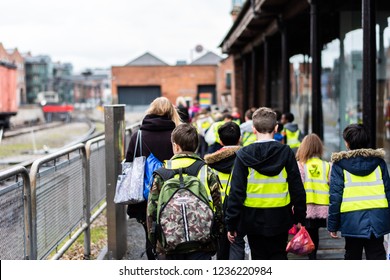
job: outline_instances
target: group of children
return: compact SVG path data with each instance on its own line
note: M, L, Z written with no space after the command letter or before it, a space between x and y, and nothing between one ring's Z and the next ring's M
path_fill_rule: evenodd
M390 233L390 182L383 150L368 149L369 142L368 135L363 125L349 125L342 134L349 151L332 154L332 166L322 159L323 146L320 138L314 134L307 135L301 142L298 135L291 130L286 138L295 143L284 143L275 139L275 134L280 132L277 114L270 108L262 107L251 112L250 118L254 141L247 145L242 145L242 129L234 121L225 121L217 126L219 148L203 157L198 155L199 137L197 128L189 123L180 124L172 131L171 139L174 155L161 170L156 171L148 199L146 223L149 241L153 244L155 255L160 259L210 259L216 254L216 259L244 259L245 235L250 248L252 259L287 259L286 247L288 240L288 231L294 224L298 229L305 225L317 248L309 255L309 259L315 259L319 241L318 232L319 227L327 227L332 237L337 238L337 230L345 237L345 259L361 259L364 248L367 259L385 259L386 255L383 243L384 234ZM285 127L292 123L290 115L285 115ZM162 193L169 193L169 198L163 197Z

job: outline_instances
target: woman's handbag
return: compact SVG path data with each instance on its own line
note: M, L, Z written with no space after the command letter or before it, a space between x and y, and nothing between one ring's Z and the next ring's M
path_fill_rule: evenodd
M311 253L315 248L315 246L309 234L304 226L303 225L300 229L289 242L286 248L286 252L288 252L299 255L305 255Z
M116 191L114 199L114 203L121 204L135 204L144 201L143 190L144 192L144 178L145 162L145 158L142 154L142 139L141 130L138 130L136 143L134 153L133 162L122 162L122 175L119 175L117 180ZM139 143L140 150L140 155L142 156L136 157L138 145Z

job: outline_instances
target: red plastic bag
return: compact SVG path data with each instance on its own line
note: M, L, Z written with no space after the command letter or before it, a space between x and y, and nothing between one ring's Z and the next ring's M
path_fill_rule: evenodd
M296 234L298 231L297 227L295 224L290 228L291 229L287 232L292 235L296 235Z
M303 225L301 228L295 236L291 239L287 245L286 250L286 252L288 252L299 255L305 255L311 253L315 248L315 246L309 234Z

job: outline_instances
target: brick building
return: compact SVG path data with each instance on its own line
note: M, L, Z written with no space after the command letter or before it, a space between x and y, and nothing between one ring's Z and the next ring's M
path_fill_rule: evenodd
M7 64L11 64L16 66L16 89L15 87L16 95L16 100L17 104L22 104L26 103L26 88L25 75L24 58L20 53L17 48L13 49L5 49L1 42L0 44L0 61Z
M190 64L169 65L160 59L150 53L146 53L130 62L124 66L112 66L112 91L113 103L119 103L128 105L127 109L134 111L143 111L150 103L154 98L161 96L165 96L174 104L177 97L182 96L190 103L194 100L199 98L199 93L211 93L211 103L226 106L232 106L225 101L231 99L226 96L231 95L231 82L232 68L233 63L228 59L224 60L220 57L212 52L208 52Z

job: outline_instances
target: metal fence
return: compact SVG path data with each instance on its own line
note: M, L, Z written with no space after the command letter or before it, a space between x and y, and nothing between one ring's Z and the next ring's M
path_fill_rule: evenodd
M105 145L104 136L99 136L83 144L81 143L41 158L33 162L29 171L27 166L17 166L0 172L0 259L59 259L80 235L84 233L84 256L87 260L91 254L90 225L104 210L106 206L106 178ZM128 143L132 131L140 125L136 124L126 128L126 143Z
M17 166L8 170L5 172L0 173L0 255L0 259L11 259L16 260L33 258L32 251L33 253L32 243L30 242L32 222L31 211L31 200L29 174L26 168L21 166Z

